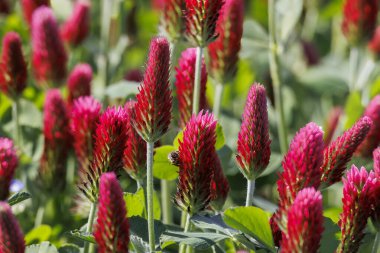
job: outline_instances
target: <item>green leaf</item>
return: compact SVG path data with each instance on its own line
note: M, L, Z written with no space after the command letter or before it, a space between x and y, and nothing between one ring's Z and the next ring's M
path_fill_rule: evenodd
M83 241L85 242L96 243L94 237L91 233L88 233L83 231L77 230L73 230L68 233L69 235L70 236Z
M116 83L112 84L108 87L107 88L105 92L108 97L112 100L113 99L125 99L130 96L132 96L138 93L138 91L139 83L135 82L127 81L123 81Z
M31 245L27 247L26 248L25 253L58 253L56 247L49 242L43 242L40 244Z
M193 248L201 250L210 248L218 242L225 239L230 238L227 236L222 234L212 233L193 232L189 232L185 233L186 232L170 231L166 231L161 235L160 239L161 243L161 247L164 248L170 245L174 242L177 243L182 243L193 247Z
M20 125L27 126L34 128L41 128L42 126L42 114L40 110L36 107L34 103L25 99L20 99L19 104L20 102L20 112L19 119Z
M31 194L30 194L27 192L18 192L11 196L8 200L8 204L12 206L17 204L21 202L30 198L31 198Z
M37 243L41 243L41 242L49 240L50 237L52 233L52 229L50 226L46 225L41 225L33 229L28 233L25 236L25 242L28 246L28 244Z
M331 219L333 222L337 224L340 218L340 216L339 218L341 211L342 213L342 208L334 207L330 208L329 208L325 210L324 209L323 215L327 218Z
M71 244L67 244L63 246L58 249L58 252L61 253L80 253L80 249L77 245Z
M335 252L335 251L338 246L339 242L336 235L340 233L340 229L337 224L336 224L330 219L325 217L323 227L324 227L324 231L322 235L321 243L320 252L327 253L331 253Z
M273 252L274 252L274 244L271 229L269 223L269 219L267 213L260 209L256 207L234 207L226 210L223 215L223 219L226 224L235 229L239 230L244 233L254 238L261 244Z
M139 216L145 218L147 218L147 212L145 208L145 199L144 190L143 188L139 188L136 193L124 193L124 199L126 203L127 209L128 210L127 215L129 217L135 216ZM153 200L154 208L154 218L156 219L160 219L161 217L161 205L158 197L156 192L155 191Z
M243 34L241 44L242 42L240 53L241 59L251 59L258 56L255 54L260 54L267 55L269 46L269 38L267 33L265 29L256 21L251 19L252 20L246 20L243 25ZM240 68L237 70L240 71Z
M153 176L158 179L172 181L170 180L174 180L178 178L178 167L171 164L168 159L168 155L172 152L177 150L177 148L173 146L171 146L165 145L167 146L162 146L155 149L154 157L153 170Z
M361 116L364 110L364 107L362 106L360 93L358 91L356 92L351 92L348 98L347 99L345 107L346 120L344 128L347 129L351 127Z
M302 13L303 7L303 0L281 0L276 2L276 15L278 15L279 20L278 18L277 23L281 25L279 26L280 30L278 31L281 41L286 42L298 21Z
M147 224L147 220L141 217L137 216L134 216L129 218L130 231L131 235L137 236L137 237L141 238L144 242L148 242L149 240L148 235ZM165 225L160 221L158 220L154 220L155 242L157 246L159 243L159 239L161 235L166 229Z
M281 163L283 159L283 157L281 154L277 153L272 153L270 159L269 165L268 166L264 171L259 177L262 177L271 174L275 172L281 167Z
M133 246L134 249L136 253L144 253L149 252L149 245L148 243L143 241L142 238L139 237L134 235L130 235L130 241Z

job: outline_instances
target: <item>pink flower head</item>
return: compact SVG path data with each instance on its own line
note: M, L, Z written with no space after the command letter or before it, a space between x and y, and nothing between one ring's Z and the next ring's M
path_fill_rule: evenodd
M9 14L10 12L10 7L8 1L9 0L0 0L0 14Z
M61 29L62 39L67 43L73 46L78 46L87 36L89 31L90 13L90 3L86 0L78 0L75 5L72 14L64 24Z
M5 202L0 202L0 253L25 253L25 244L24 237L18 222L16 218L13 214L9 205Z
M35 10L41 6L50 6L50 0L21 0L21 4L23 11L25 19L30 26L32 23L32 17Z
M65 77L66 75L66 70L67 56L60 36L57 22L50 8L44 6L39 8L33 13L32 26L32 63L36 80L41 83L48 86L58 86Z
M187 38L194 46L201 47L206 47L208 44L216 39L218 35L216 32L216 26L220 13L220 11L224 4L224 0L185 0L186 6L185 13L186 25L186 29L185 34Z
M177 192L174 201L177 206L191 215L202 211L207 208L212 198L211 190L210 187L214 172L215 157L216 129L216 122L212 114L202 111L197 115L193 115L183 131L183 140L179 142L179 168L179 180L177 186Z
M15 150L12 140L5 138L1 138L0 136L0 200L5 200L8 198L11 181L15 173L16 169L18 165L18 157Z
M57 89L52 89L47 92L44 107L43 123L44 145L43 154L41 158L39 171L43 186L47 190L60 190L64 187L66 172L66 165L68 153L71 143L71 138L68 112L64 101L59 90Z
M344 6L343 15L342 30L347 39L351 44L355 45L363 41L371 39L375 30L376 26L378 9L378 0L346 0Z
M20 36L14 32L9 32L4 36L3 41L2 52L0 62L0 89L7 95L13 97L20 95L26 86L27 78L27 70L26 63L24 58Z
M89 167L92 156L93 148L95 140L94 137L96 127L99 121L100 113L102 107L100 103L92 97L88 96L86 97L81 97L74 101L71 111L71 119L70 123L71 133L73 137L73 144L78 163L79 163L79 171L82 177L84 176Z
M365 157L371 157L372 155L373 150L379 145L380 141L380 95L375 96L368 105L364 113L364 116L368 116L372 121L372 126L366 137L357 150L357 153Z
M139 88L139 92L136 97L137 101L133 111L133 126L146 142L156 142L161 136L167 132L171 120L172 102L171 92L169 86L169 76L170 54L168 41L162 37L156 37L151 42L147 65L144 77L144 79Z
M162 11L163 13L161 19L161 29L165 35L172 43L176 43L181 37L184 29L184 19L183 14L184 4L184 0L165 0L162 7Z
M281 252L286 253L293 253L301 252L316 253L318 251L323 230L323 216L322 197L321 193L313 188L305 188L299 192L288 212L287 217L287 227L281 249Z
M376 59L380 57L380 27L379 25L376 29L372 38L370 42L369 40L368 47L371 52L372 52Z
M178 63L179 67L176 67L176 79L175 84L177 92L178 106L180 116L180 120L179 124L182 129L189 120L192 114L193 93L194 87L195 70L196 58L196 48L188 48L182 53ZM207 73L206 66L202 58L201 75L200 109L206 109L207 105L206 98L206 93Z
M380 193L380 147L379 147L374 150L373 154L374 166L374 173L376 178L376 182L374 188L373 186L372 195L373 211L372 217L372 221L377 231L380 231L380 197L379 199Z
M225 84L234 78L237 70L237 64L239 57L238 55L240 50L243 31L244 7L244 0L226 0L217 23L216 32L218 35L217 39L208 46L208 50L210 58L209 65L210 75L220 83Z
M265 169L269 164L271 152L270 148L269 127L267 105L265 86L255 83L250 88L242 118L242 123L238 138L236 159L240 170L247 179L252 180L258 177Z
M221 211L224 205L228 195L230 189L228 180L227 179L223 172L223 168L222 167L221 162L217 154L215 152L214 173L211 183L211 195L212 195L210 204L214 210L219 211Z
M339 123L340 118L343 113L343 109L340 107L334 107L330 111L325 124L325 132L324 139L325 145L329 145L333 138Z
M75 66L75 67L68 77L68 101L70 105L72 104L74 100L82 96L90 96L91 94L91 84L93 76L93 73L90 65L86 64L79 64Z
M372 125L372 120L368 117L365 116L359 120L353 127L346 131L328 146L324 148L324 156L323 163L321 169L322 175L321 180L324 187L326 187L340 181L349 161L357 148L362 142L365 138L369 131Z
M350 252L354 253L358 251L360 243L364 236L364 229L367 223L367 220L371 214L371 189L376 182L375 176L373 172L368 173L364 167L359 170L354 164L351 169L347 172L347 176L343 180L343 196L342 200L343 204L343 211L340 216L339 225L341 229L342 235L341 241L337 251L337 253Z
M125 202L123 198L123 193L116 176L113 172L109 172L102 175L100 179L99 192L99 204L97 216L97 222L94 227L94 236L99 248L98 249L98 253L107 253L111 252L120 253L128 253L129 235L129 225L126 214L127 214Z
M80 190L87 196L90 201L94 202L97 200L99 179L102 174L106 172L113 172L118 173L123 167L123 153L125 148L125 144L127 140L127 134L129 130L127 128L127 121L128 119L126 111L121 107L110 107L101 115L95 133L95 145L93 149L92 161L90 167L87 171L87 176L79 185Z

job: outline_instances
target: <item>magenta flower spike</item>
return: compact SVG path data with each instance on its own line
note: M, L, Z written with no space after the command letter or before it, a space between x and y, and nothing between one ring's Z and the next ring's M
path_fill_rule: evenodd
M162 9L161 24L160 28L165 35L171 43L175 43L180 40L183 34L184 30L184 18L183 11L185 3L184 0L164 0L161 7Z
M380 232L380 197L379 199L380 193L380 147L379 147L374 150L373 154L374 168L374 173L376 178L376 182L374 188L373 186L372 195L371 193L372 197L371 203L373 203L373 212L371 217L374 225L378 232Z
M6 200L9 196L9 189L16 170L18 166L19 160L14 146L12 140L5 138L0 137L0 200Z
M75 99L76 99L83 96L90 96L91 94L91 84L93 76L93 74L91 66L87 64L79 64L75 66L73 70L70 74L68 78L68 102L71 106Z
M11 209L7 202L0 202L0 253L25 253L25 244L24 237L18 222L16 218L13 214Z
M21 5L24 15L26 21L31 27L32 23L32 17L35 10L42 6L45 6L50 7L50 0L21 0Z

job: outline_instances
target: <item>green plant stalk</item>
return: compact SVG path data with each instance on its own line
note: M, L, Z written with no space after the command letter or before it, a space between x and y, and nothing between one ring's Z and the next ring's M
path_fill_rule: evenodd
M43 206L39 206L37 211L35 219L34 228L35 228L39 227L42 223L43 222L43 218L45 210L45 207Z
M213 113L216 118L219 118L219 114L220 114L222 100L223 96L223 92L224 88L223 84L219 83L217 83L215 89L214 102L213 109Z
M358 65L359 55L359 49L356 47L351 47L350 51L349 60L349 88L353 91L355 91L356 87Z
M107 87L109 83L109 59L108 55L109 47L109 40L110 28L112 12L113 4L113 0L102 0L101 16L101 32L100 47L102 50L102 56L101 54L99 65L100 65L101 75L103 79L103 88Z
M184 230L185 233L190 231L191 224L190 219L190 214L187 213L186 216L186 220ZM179 249L179 253L186 253L186 249L188 248L186 244L181 244Z
M376 234L375 240L373 245L372 252L372 253L376 253L380 252L380 232L379 230Z
M247 180L247 189L246 204L245 206L247 207L252 205L254 192L255 188L255 180Z
M21 128L19 120L20 112L20 106L19 97L17 96L14 100L12 106L12 114L14 125L14 134L15 142L18 148L20 148L22 147Z
M200 84L201 80L201 65L202 61L203 49L202 47L197 47L196 60L195 71L194 84L193 99L192 112L193 114L197 114L199 111L200 94L201 90Z
M173 223L172 216L172 211L170 197L171 182L166 180L161 180L161 194L162 204L163 218L163 222L166 224L171 224Z
M147 204L148 220L148 224L149 244L150 252L154 252L155 248L155 235L154 226L153 205L153 160L154 142L147 142L147 182L146 186L147 190Z
M86 233L91 233L95 217L96 207L97 204L95 203L91 203L90 214L89 212L88 220L87 224ZM94 252L94 249L93 244L88 243L90 242L85 242L84 247L84 253L89 253Z
M287 128L285 120L282 91L281 74L280 64L279 57L279 46L276 41L275 30L275 0L269 0L268 5L268 13L269 35L269 41L270 45L269 55L270 73L272 78L274 91L276 115L277 121L277 126L280 144L281 153L285 154L288 147L287 132Z

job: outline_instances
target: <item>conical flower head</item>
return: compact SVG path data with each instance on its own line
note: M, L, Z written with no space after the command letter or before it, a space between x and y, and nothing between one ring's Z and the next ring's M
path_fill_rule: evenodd
M81 97L74 101L71 111L71 118L70 125L71 133L73 137L73 144L75 152L79 166L79 171L82 178L89 168L90 162L92 159L93 148L95 141L94 137L97 124L98 124L100 115L101 108L101 104L96 100L92 97L88 96L86 97Z
M258 177L265 169L269 163L271 153L270 146L271 141L269 137L269 127L267 107L266 92L264 86L256 83L251 86L247 99L242 118L242 125L238 136L236 160L239 166L240 170L247 179L252 180Z
M346 37L350 44L355 45L367 41L372 38L374 32L376 27L378 8L378 0L346 0L343 8L343 16L342 29L343 33Z
M68 19L62 26L61 31L62 39L67 43L73 46L78 46L87 36L89 31L90 13L90 3L86 0L81 0L76 2L72 14Z
M339 123L340 117L341 117L343 113L343 109L340 107L336 107L332 108L329 114L325 123L324 129L325 131L324 139L325 145L329 145L333 138Z
M365 116L359 120L353 127L346 131L328 146L324 148L324 154L323 163L321 169L322 175L321 180L324 188L340 181L349 161L351 160L352 156L357 148L362 142L365 138L369 131L372 125L372 120L368 117Z
M70 105L72 104L74 100L82 96L90 96L91 94L91 84L93 76L93 73L90 65L86 64L79 64L75 66L75 67L68 77L68 101Z
M212 114L202 111L197 115L193 115L183 132L183 140L179 140L179 159L180 163L179 176L179 180L177 186L177 192L174 201L177 206L191 215L202 211L207 208L212 198L210 187L214 172L215 157L216 129L216 122Z
M102 174L100 180L99 191L99 202L97 222L94 227L94 236L98 246L98 253L107 253L111 252L118 253L128 253L129 233L129 226L126 214L126 205L123 197L123 193L115 174L112 172Z
M217 38L216 27L217 21L219 17L221 8L224 4L224 0L185 0L186 5L185 14L186 24L186 28L185 35L190 42L195 46L200 47L205 47Z
M181 37L183 33L184 27L184 18L183 14L184 4L184 0L165 0L162 7L161 25L160 27L165 36L169 39L171 43L176 43Z
M244 4L243 0L226 0L217 23L216 32L218 34L218 38L208 46L210 75L221 84L225 84L233 79L237 70L237 64L239 57L238 55L240 50L243 31L244 8Z
M287 227L281 249L281 252L288 253L295 253L301 252L316 253L318 251L323 230L323 216L322 197L321 193L313 188L305 188L299 192L288 212L287 217Z
M92 161L90 167L86 173L87 175L85 179L80 182L79 188L86 196L90 201L94 202L97 200L98 192L99 179L101 175L106 172L113 172L118 173L123 167L123 153L125 148L125 144L127 140L128 126L127 121L128 119L126 111L121 107L110 107L101 115L95 133L95 145L93 150Z
M147 65L144 77L144 79L139 88L139 92L136 97L137 101L133 111L133 125L137 131L145 141L154 142L158 140L161 136L167 132L171 120L172 102L171 92L169 86L169 76L170 54L168 41L162 37L156 37L151 42Z
M58 86L62 82L66 75L66 70L67 56L60 36L57 22L50 8L44 6L40 7L34 12L32 22L32 62L35 78L42 86Z
M32 17L35 10L41 6L50 6L50 0L21 0L21 5L24 15L25 19L30 26L32 23Z
M0 89L7 95L13 97L20 95L26 86L27 78L27 68L22 49L22 45L20 37L17 33L13 32L8 32L3 39L2 52L0 62Z
M368 116L372 121L373 124L372 124L371 128L366 137L357 150L357 153L365 157L371 157L374 150L379 144L380 142L380 95L375 96L368 105L364 113L364 116Z
M16 169L18 165L18 157L12 141L10 139L4 138L0 138L0 200L5 200L8 198L11 181L15 173Z
M5 202L0 202L0 253L25 253L25 244L24 237L18 222L13 214L9 205Z
M212 208L216 211L221 211L224 205L228 195L230 189L228 180L227 179L223 172L223 168L222 167L221 162L217 154L215 152L214 172L211 183L211 195L212 195L210 204Z
M364 236L364 230L367 224L367 220L371 214L371 189L376 182L375 176L373 172L368 173L364 167L359 170L354 164L351 169L347 172L347 176L343 180L343 196L342 200L343 204L343 211L340 216L339 225L342 233L341 242L336 253L350 252L354 253L358 251L361 241Z
M196 48L188 48L182 53L178 63L178 67L176 67L176 78L175 85L177 93L178 104L178 108L180 116L180 120L179 125L182 129L184 127L191 117L192 113L193 94L194 88L195 69L196 59ZM207 73L206 66L202 58L201 73L201 81L200 104L199 109L206 109L207 105L206 98L206 93Z

